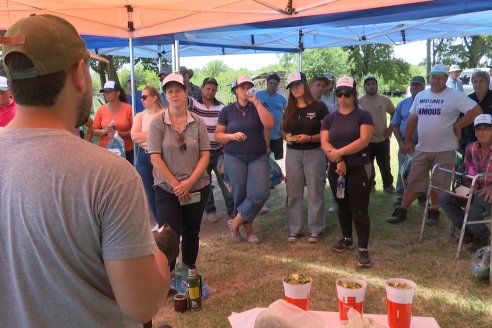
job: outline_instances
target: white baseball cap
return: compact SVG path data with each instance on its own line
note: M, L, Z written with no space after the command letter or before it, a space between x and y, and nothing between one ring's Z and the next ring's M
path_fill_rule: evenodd
M449 72L461 71L461 69L459 65L451 65L449 69Z
M350 88L353 89L354 87L354 81L353 77L349 76L342 76L338 78L336 82L336 89L342 88L342 87L346 88Z
M236 81L236 86L241 86L239 85L246 83L250 83L253 87L254 85L254 83L250 76L246 75L242 75L238 77Z
M0 76L0 91L7 91L9 90L8 81L6 77L2 76Z
M436 64L431 70L430 75L448 75L448 69L447 65L441 64Z
M307 82L307 79L304 73L302 72L293 72L288 75L287 81L287 85L286 87L287 89L291 87L292 85L303 82Z
M474 120L474 127L480 126L484 126L491 127L492 125L492 116L489 114L480 114L482 115L478 115Z
M165 89L168 83L176 83L180 84L183 88L187 88L186 87L184 84L183 76L181 74L177 73L171 73L164 78L162 82L162 88Z
M103 87L100 91L102 94L105 90L106 91L116 90L118 85L117 84L115 81L107 80L109 81L106 81Z

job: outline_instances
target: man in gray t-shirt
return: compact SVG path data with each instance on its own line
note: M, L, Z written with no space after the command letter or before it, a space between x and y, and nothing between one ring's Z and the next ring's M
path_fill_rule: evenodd
M142 184L138 175L126 161L73 135L69 132L87 121L91 109L92 85L88 60L91 55L73 26L65 20L51 15L37 15L18 20L1 39L4 63L13 95L19 105L16 116L0 133L0 173L0 246L2 253L0 260L0 317L2 327L141 327L141 323L148 322L164 303L168 291L169 281L168 257L157 249L149 224L149 213ZM159 247L162 251L159 241L162 233L156 233Z

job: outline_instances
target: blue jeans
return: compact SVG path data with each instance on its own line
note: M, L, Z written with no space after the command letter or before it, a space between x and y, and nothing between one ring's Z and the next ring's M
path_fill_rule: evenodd
M439 195L439 204L450 220L460 231L462 228L464 217L464 209L466 205L466 199L459 198L447 193L441 192ZM482 197L474 193L470 206L468 221L476 221L483 220L486 215L490 212L491 205L485 201ZM466 226L465 232L473 235L483 242L488 241L490 235L487 226L484 224L472 224Z
M224 154L224 166L231 183L232 189L232 194L234 202L234 215L239 213L247 223L252 223L256 216L268 199L270 192L270 186L268 162L268 158L266 154L262 155L236 155Z
M210 181L212 184L212 177L211 172L213 171L215 174L217 182L221 190L225 203L227 215L232 218L234 210L234 204L231 192L229 191L224 182L223 177L218 171L217 166L218 159L222 152L222 148L217 150L210 150L210 160L209 164L207 168L207 172L210 177ZM207 213L216 211L214 197L212 189L209 194L208 201L206 205L205 210Z
M155 197L154 183L153 172L153 167L151 163L149 154L147 154L143 148L139 147L135 163L135 168L141 177L147 197L148 204L155 219L157 216L156 212Z

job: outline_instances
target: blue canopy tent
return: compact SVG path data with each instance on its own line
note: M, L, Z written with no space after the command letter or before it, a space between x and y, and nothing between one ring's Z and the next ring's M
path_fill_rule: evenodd
M278 20L220 27L170 34L137 38L133 40L137 57L147 57L151 58L170 57L173 52L172 45L178 40L180 47L180 55L185 56L216 55L274 52L300 52L306 48L317 48L378 43L397 45L422 39L477 35L492 35L492 1L437 0L426 2L323 15ZM101 54L128 55L128 39L84 36L89 48L93 48Z

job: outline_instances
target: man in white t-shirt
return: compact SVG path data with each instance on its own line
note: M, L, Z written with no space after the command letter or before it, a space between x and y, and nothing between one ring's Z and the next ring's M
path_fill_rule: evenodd
M483 112L480 106L474 101L461 92L446 87L448 72L447 66L442 64L435 64L430 73L430 81L431 88L417 94L411 107L406 130L405 145L405 151L413 154L412 164L407 180L407 184L400 207L396 208L392 216L388 218L388 223L396 223L406 220L407 209L421 192L426 192L428 187L429 173L435 164L440 163L448 169L453 169L455 162L455 153L462 128L472 123L475 117ZM431 202L433 206L429 210L426 225L437 225L439 221L439 207L438 192L431 191ZM437 172L433 183L443 189L448 189L451 181L451 175ZM412 136L416 128L419 138L416 147L412 141ZM465 116L457 120L461 112Z

